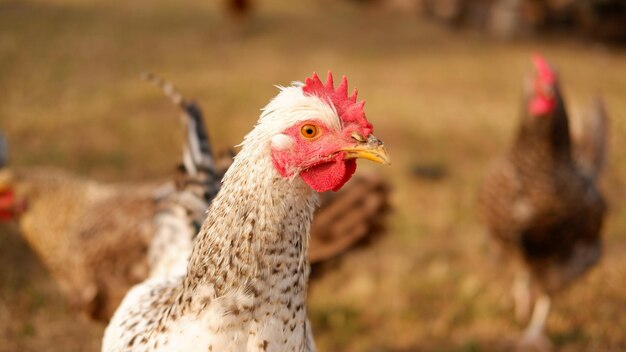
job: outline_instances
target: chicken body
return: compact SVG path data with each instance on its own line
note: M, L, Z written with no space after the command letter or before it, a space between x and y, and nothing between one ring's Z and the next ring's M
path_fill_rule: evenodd
M597 262L601 253L601 240L599 235L606 207L605 203L593 180L580 172L568 153L562 155L547 141L537 141L531 147L529 138L521 137L516 143L511 154L500 161L487 178L481 195L484 215L494 239L511 254L519 259L532 275L532 279L546 292L554 293L565 287ZM542 136L532 135L538 139Z
M73 307L97 318L103 318L111 315L126 292L126 288L142 280L149 273L146 252L155 229L153 217L158 208L154 192L157 185L107 185L82 178L54 168L30 168L23 170L15 170L16 186L17 193L25 196L28 201L28 210L20 218L20 229L23 236L48 268ZM129 211L134 215L129 217Z
M223 187L210 209L208 217L196 243L187 275L146 282L134 288L125 299L106 331L104 351L138 350L191 351L199 350L234 351L274 350L289 351L307 351L313 348L305 344L308 338L305 305L308 263L306 259L307 235L317 199L315 194L301 181L295 186L275 173L270 163L258 163L257 159L246 159L242 150L225 179ZM276 186L264 190L268 184ZM239 184L250 185L241 189ZM275 202L282 198L286 202Z

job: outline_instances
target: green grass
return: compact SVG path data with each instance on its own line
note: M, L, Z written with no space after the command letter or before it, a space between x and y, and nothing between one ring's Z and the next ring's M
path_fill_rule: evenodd
M491 160L505 149L516 125L522 77L530 71L529 54L539 50L558 66L571 111L582 110L596 92L602 92L612 116L609 165L604 184L612 208L606 230L606 257L597 269L557 300L548 324L550 336L563 351L626 350L626 299L626 261L621 254L626 247L626 209L623 203L626 174L626 149L620 137L625 134L626 51L590 43L566 40L510 42L493 41L478 34L452 32L407 15L365 10L335 2L309 0L291 3L275 0L258 2L256 16L246 28L236 28L224 18L213 2L173 1L33 0L0 2L0 127L9 139L12 165L56 165L102 180L143 180L169 176L177 159L182 136L174 107L155 88L138 79L141 72L150 71L163 75L203 107L214 143L221 148L238 144L256 120L260 109L277 91L272 85L303 79L315 71L347 75L367 101L366 111L380 138L386 142L394 164L387 168L361 163L360 169L382 173L395 188L389 235L372 247L355 251L311 287L309 309L320 351L485 351L510 349L521 328L514 322L509 292L510 272L488 247L483 227L476 219L474 206L478 184ZM3 230L0 308L0 350L97 350L102 326L77 322L46 273L15 235ZM409 172L412 164L437 165L445 170L445 177L437 182L413 178Z

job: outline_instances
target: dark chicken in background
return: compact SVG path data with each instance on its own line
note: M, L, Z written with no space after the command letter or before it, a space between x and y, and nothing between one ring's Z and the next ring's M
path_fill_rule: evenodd
M597 184L604 164L606 139L606 116L601 103L596 104L596 108L583 124L575 144L570 135L568 116L556 72L542 57L534 56L535 74L531 85L525 95L522 115L515 139L507 154L495 165L484 181L479 197L479 207L492 238L517 265L518 274L514 288L517 318L522 320L528 316L531 302L530 284L539 292L530 322L520 343L547 351L551 346L543 331L553 297L596 265L602 254L601 230L607 206Z

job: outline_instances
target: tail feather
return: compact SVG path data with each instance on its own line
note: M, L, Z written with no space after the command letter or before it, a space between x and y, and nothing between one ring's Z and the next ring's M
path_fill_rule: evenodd
M187 126L187 147L195 165L199 166L205 170L210 169L214 171L216 168L212 150L200 108L196 105L195 101L188 104L187 103L185 111Z
M169 99L183 111L183 119L186 129L186 144L184 148L183 162L186 172L193 176L202 171L217 174L215 161L201 110L195 102L189 101L169 82L154 74L148 73L143 75L143 78L159 87Z
M574 127L572 131L574 142L574 155L578 164L584 172L594 179L598 177L602 172L606 163L609 118L603 101L599 96L593 103L589 111L581 117L581 119Z
M174 88L172 84L153 74L145 74L144 78L162 89L165 95L183 111L182 120L185 127L185 143L183 149L182 165L176 179L174 190L161 200L163 208L156 217L157 230L148 250L148 260L151 270L151 277L184 273L189 256L193 247L193 239L206 216L207 209L221 187L221 179L222 175L218 169L206 130L202 112L197 104L189 101Z

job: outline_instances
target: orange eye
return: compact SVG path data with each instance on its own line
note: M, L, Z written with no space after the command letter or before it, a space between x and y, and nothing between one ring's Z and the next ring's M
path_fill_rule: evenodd
M316 125L306 124L301 127L301 131L300 131L302 136L308 139L312 139L316 137L319 133L319 129Z

